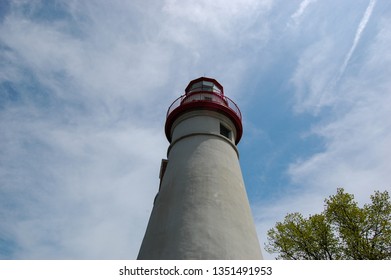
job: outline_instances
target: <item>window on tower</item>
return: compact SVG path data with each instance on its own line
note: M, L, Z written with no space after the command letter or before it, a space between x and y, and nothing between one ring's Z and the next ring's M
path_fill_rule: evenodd
M214 85L212 82L203 81L202 88L204 91L213 91Z
M205 81L199 81L201 82L194 83L191 87L189 92L200 91L208 91L212 92L221 93L221 91L213 82Z
M232 135L232 131L231 130L221 123L220 124L220 134L226 137L231 140Z

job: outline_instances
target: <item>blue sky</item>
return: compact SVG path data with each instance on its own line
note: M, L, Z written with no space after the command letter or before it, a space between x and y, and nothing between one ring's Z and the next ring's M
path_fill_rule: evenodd
M165 157L168 143L164 135L165 113L172 101L182 94L189 81L202 76L214 77L224 86L225 94L238 104L243 114L244 135L239 145L241 165L261 245L266 242L266 231L289 212L300 212L306 215L322 211L324 199L341 187L354 194L361 205L367 202L374 190L391 190L391 79L391 2L386 0L309 0L175 1L56 1L0 1L0 259L134 259L137 255L157 189L160 160ZM264 251L265 258L274 258Z

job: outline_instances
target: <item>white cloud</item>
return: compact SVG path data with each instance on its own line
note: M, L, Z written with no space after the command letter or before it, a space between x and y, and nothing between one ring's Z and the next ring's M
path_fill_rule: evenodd
M390 73L391 60L385 47L391 43L391 36L387 30L390 25L390 21L383 21L375 40L369 48L370 52L361 65L359 74L344 80L340 87L335 89L335 103L331 104L338 113L332 119L321 124L314 128L313 132L326 140L325 151L293 165L290 171L293 178L304 185L316 188L326 188L344 186L350 190L360 189L361 195L369 197L369 193L374 189L390 188L389 182L391 181L390 172L388 161L391 155L388 147L391 140L391 115L389 111L391 84L387 77Z
M259 50L263 43L269 39L270 34L267 23L263 23L261 19L265 16L272 7L273 1L268 0L258 1L251 0L239 1L185 1L167 0L164 5L162 11L162 18L164 22L160 35L163 41L169 39L178 49L173 61L183 61L186 66L184 74L188 76L183 80L188 82L190 72L197 76L212 76L219 80L227 88L236 88L250 67L254 60L249 54Z
M163 132L165 112L170 102L180 95L190 79L205 75L217 78L225 87L227 95L238 101L252 94L243 90L244 82L254 78L276 59L268 54L282 55L280 62L286 57L273 48L276 44L288 46L283 49L297 54L298 64L291 76L294 92L296 112L319 114L321 121L311 132L325 138L325 151L292 164L289 171L292 179L303 187L254 210L262 242L266 241L265 231L287 212L297 211L312 212L320 207L324 197L334 192L334 184L347 183L346 188L384 185L390 173L385 160L389 155L387 144L390 140L387 104L389 104L390 23L384 19L363 64L354 75L347 70L337 88L329 87L347 53L340 51L340 37L334 37L334 26L322 29L328 22L323 15L307 13L312 1L303 1L294 14L284 9L283 1L167 1L158 4L147 1L60 1L47 19L41 1L14 1L0 24L0 79L18 93L12 98L0 100L0 142L3 147L0 151L0 217L4 217L0 230L0 246L8 246L1 257L28 258L135 258L157 189L160 158L165 156L167 145ZM318 23L303 30L312 34L296 49L290 50L292 35L281 32L289 20L301 20L304 15ZM322 109L328 106L334 115L324 117ZM364 198L371 190L365 190L359 194ZM254 133L265 129L253 128ZM365 34L360 32L360 42Z
M174 19L177 18L185 24L193 24L194 26L205 30L207 35L209 32L215 36L228 37L248 24L254 22L250 19L242 21L242 19L247 17L261 14L267 12L271 7L273 3L269 0L257 1L250 0L228 1L218 0L213 2L205 0L196 2L192 1L188 1L168 0L163 7L164 11L171 15ZM240 26L234 26L238 24Z
M2 218L1 232L7 229L5 238L13 238L18 245L12 256L18 258L135 258L158 184L159 156L164 156L165 142L162 135L157 137L155 129L143 128L124 121L111 125L97 121L91 124L83 123L68 125L61 125L56 121L45 120L32 116L29 122L25 122L25 116L19 116L20 111L15 111L15 116L10 112L2 115L1 130L7 132L0 137L3 146L8 148L1 155L3 169L2 180L2 214L6 215Z
M228 2L205 2L202 6L188 2L167 2L159 6L146 1L137 2L109 1L88 2L67 1L45 11L42 2L17 1L11 3L10 11L0 24L1 62L0 79L18 93L11 99L1 99L0 123L2 150L0 154L1 169L0 216L4 218L0 226L0 246L7 246L7 250L0 252L0 258L99 258L103 259L135 258L137 254L158 186L158 171L167 146L163 131L165 112L170 102L181 94L188 81L204 74L222 73L218 78L226 88L239 84L249 58L244 54L234 57L243 42L251 45L247 38L257 42L265 40L265 36L259 38L252 33L247 36L244 31L252 28L257 16L271 1ZM192 9L194 4L200 18L182 16L181 11ZM245 19L250 11L254 17ZM49 12L53 18L45 18ZM204 13L210 17L201 18Z
M332 60L336 48L333 38L326 37L321 40L307 47L301 56L296 69L291 80L296 89L295 96L295 110L298 112L310 112L316 114L323 107L332 103L335 97L331 95L332 87L332 82L337 66L337 61Z
M114 40L109 36L115 36L113 25L119 24L115 20L103 29L95 14L80 26L87 36L78 36L67 31L74 23L60 20L50 24L24 16L16 11L7 15L0 28L0 40L4 47L1 78L11 84L18 93L14 102L2 99L0 119L2 151L0 155L1 165L1 202L0 214L3 218L0 226L1 242L6 242L9 253L0 257L25 258L135 258L138 250L157 188L160 158L165 156L166 142L162 130L165 108L160 105L163 92L156 94L157 89L165 84L169 73L171 51L155 42L139 44L123 34Z
M262 237L266 243L266 231L275 225L275 221L282 221L286 213L299 212L307 215L321 212L324 198L335 193L337 187L343 187L348 192L354 194L360 205L369 202L369 196L376 190L391 190L391 171L389 161L391 154L390 146L391 140L391 113L389 109L391 102L391 83L389 79L391 72L391 57L387 48L391 43L390 20L383 16L377 23L377 28L372 40L365 42L365 51L360 53L360 62L356 61L354 71L347 69L338 84L328 85L338 71L338 62L342 56L336 50L334 38L325 38L307 47L301 55L292 78L295 88L296 112L303 113L317 114L318 122L313 124L311 133L324 141L324 150L291 163L288 173L292 181L292 191L286 194L280 194L278 199L271 204L261 205L256 209L257 225ZM364 28L359 29L360 37ZM265 253L266 258L274 257Z
M48 25L17 17L8 17L3 25L0 34L4 34L0 38L17 54L11 62L12 64L27 67L35 74L41 83L51 89L52 93L64 98L72 98L71 94L82 96L89 99L98 97L107 102L114 98L122 98L128 101L139 102L145 98L141 92L148 92L153 89L164 84L168 77L170 56L170 51L163 47L159 47L157 42L146 43L142 45L121 38L102 48L103 43L94 46L89 38L83 40L63 32L60 24ZM77 87L77 91L64 91L63 87L68 83ZM65 83L59 84L58 75L61 79L66 78ZM90 28L86 31L93 33L98 31Z

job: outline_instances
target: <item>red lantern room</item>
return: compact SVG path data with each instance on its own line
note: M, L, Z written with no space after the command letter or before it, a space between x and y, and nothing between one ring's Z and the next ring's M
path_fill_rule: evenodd
M236 104L229 98L224 95L223 86L213 78L201 77L192 81L191 81L185 90L185 94L175 100L168 109L165 127L166 138L171 142L171 136L172 126L175 120L181 115L186 112L194 110L211 110L216 111L225 115L234 123L237 132L235 141L236 145L240 140L243 132L241 112Z

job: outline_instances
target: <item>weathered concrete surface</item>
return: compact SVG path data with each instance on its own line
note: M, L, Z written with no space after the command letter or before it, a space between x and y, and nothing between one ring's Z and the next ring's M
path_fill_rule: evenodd
M234 126L229 119L220 114L207 111L195 111L182 116L173 124L172 139L172 144L169 149L167 167L161 183L160 191L156 199L138 257L138 259L262 259L261 252L246 193L239 163L237 151L233 141L228 139L220 134L220 122L232 130L234 140Z

